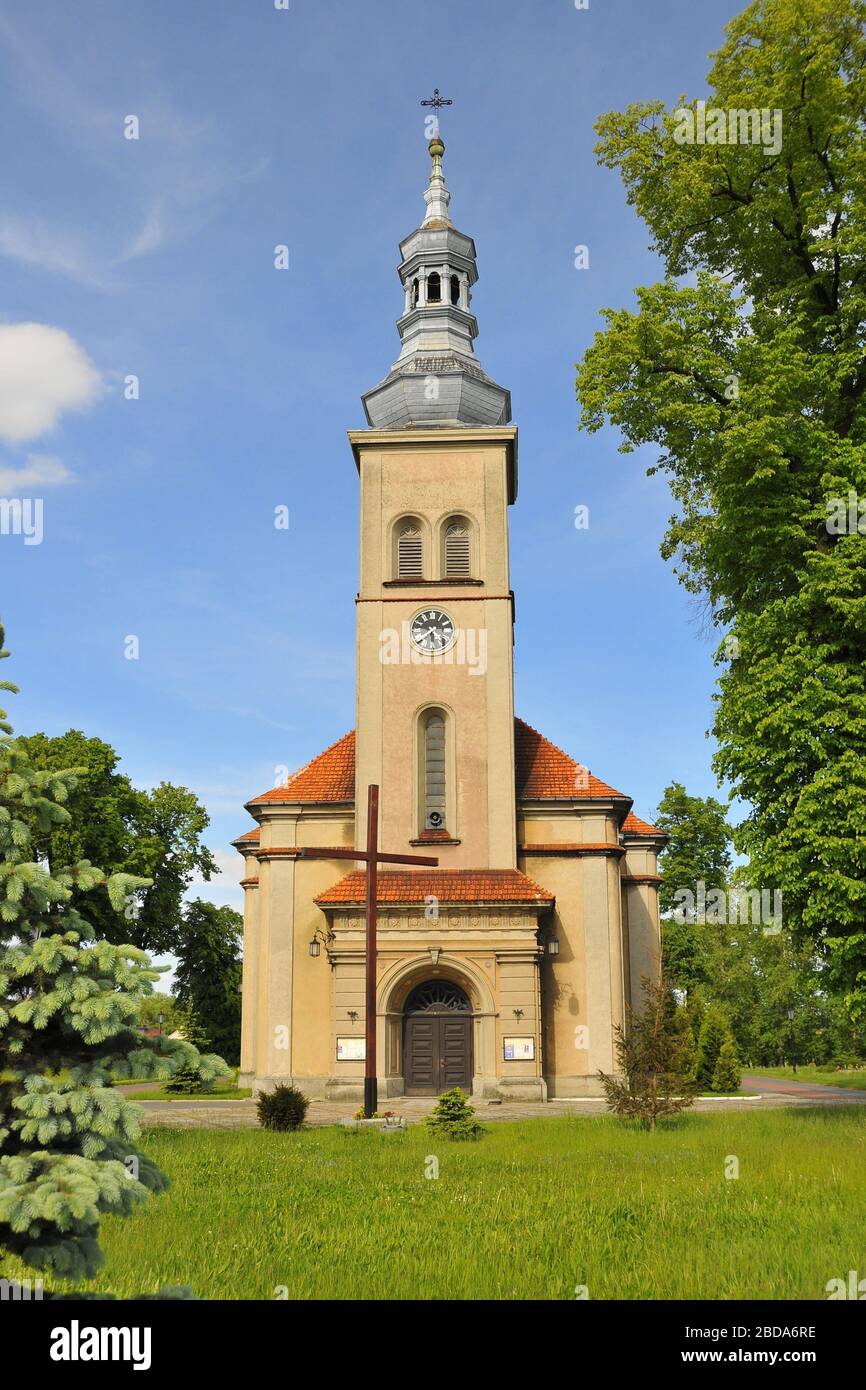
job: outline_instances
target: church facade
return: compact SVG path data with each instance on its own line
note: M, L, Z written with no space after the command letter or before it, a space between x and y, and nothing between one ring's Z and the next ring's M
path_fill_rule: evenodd
M363 397L368 428L348 433L360 483L360 582L356 602L356 726L283 783L246 803L255 825L233 842L243 857L245 905L241 1085L262 1089L290 1080L312 1097L363 1099L365 1012L365 874L344 858L304 858L304 848L362 849L366 842L367 787L380 786L380 846L393 854L436 855L440 867L378 870L377 1048L380 1097L434 1095L457 1084L488 1098L538 1099L599 1094L597 1072L615 1070L614 1029L639 1002L641 980L660 971L657 857L665 838L631 811L633 802L515 716L512 661L514 606L509 574L508 509L517 498L517 440L509 393L486 375L475 358L471 292L477 277L475 243L452 225L439 136L429 143L432 164L423 223L400 245L404 310L398 322L402 351L387 377Z

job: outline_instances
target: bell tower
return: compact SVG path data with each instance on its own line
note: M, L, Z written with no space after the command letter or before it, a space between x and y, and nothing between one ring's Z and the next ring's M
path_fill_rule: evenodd
M386 378L362 397L369 428L349 434L360 478L360 581L357 602L356 691L356 806L364 806L369 782L380 784L381 841L393 846L434 843L442 868L516 868L516 832L512 645L514 608L509 575L507 508L516 498L517 430L511 423L511 395L483 372L473 350L479 327L471 310L472 289L478 278L474 241L453 227L443 169L444 144L437 133L427 146L432 160L422 224L401 242L399 274L403 291L399 355ZM358 817L358 845L365 830Z

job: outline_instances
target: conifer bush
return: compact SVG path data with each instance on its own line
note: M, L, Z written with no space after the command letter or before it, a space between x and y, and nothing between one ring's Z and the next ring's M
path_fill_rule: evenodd
M168 1180L138 1147L138 1108L112 1086L112 1081L166 1078L182 1066L198 1066L204 1076L226 1075L228 1066L216 1056L201 1058L191 1044L162 1037L144 1038L136 1029L139 1006L160 976L140 949L99 939L80 907L82 892L106 891L114 912L122 915L136 892L150 882L125 874L107 875L86 860L53 871L34 857L28 818L43 832L71 821L64 803L75 784L76 770L36 770L24 742L14 739L4 711L0 711L0 1248L22 1259L29 1267L70 1281L93 1277L104 1262L98 1239L100 1217L106 1213L128 1215L149 1193L164 1190ZM3 628L0 624L0 658L6 658ZM17 691L9 682L0 682L0 689Z
M454 1088L441 1094L432 1113L425 1117L425 1123L433 1133L453 1141L478 1141L486 1132L486 1128L475 1118L475 1110L469 1103L468 1095L461 1088Z
M280 1082L272 1091L260 1091L256 1099L256 1108L259 1113L259 1122L263 1129L278 1130L282 1135L302 1127L310 1103L306 1096L294 1086L285 1086Z
M716 1008L712 1006L707 1009L702 1021L698 1042L696 1073L696 1080L699 1087L704 1090L708 1090L712 1087L715 1070L721 1049L730 1031L725 1016Z
M257 1098L257 1111L260 1124L263 1128L280 1132L288 1132L300 1129L304 1123L309 1103L308 1098L299 1090L293 1086L280 1083L272 1091L260 1093Z
M713 1076L712 1087L713 1092L727 1093L739 1091L741 1083L741 1069L734 1038L730 1030L720 1049Z

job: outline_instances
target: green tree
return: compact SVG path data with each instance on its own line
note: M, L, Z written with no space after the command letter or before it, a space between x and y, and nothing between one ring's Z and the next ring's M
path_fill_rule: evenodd
M208 1053L212 1045L211 1040L202 1024L199 1016L193 1005L188 1002L177 1006L177 1031L181 1033L185 1041L192 1045L199 1054ZM212 1079L196 1060L176 1072L166 1084L165 1091L174 1094L197 1094L211 1089Z
M675 782L666 788L654 819L656 826L669 837L659 857L659 873L662 879L659 889L661 912L669 912L676 904L675 893L683 888L696 894L698 882L703 882L707 889L725 888L731 868L730 848L732 833L727 821L726 807L715 798L689 795L682 784Z
M731 1034L727 1020L718 1008L711 1006L705 1011L698 1041L696 1069L695 1073L697 1085L704 1090L708 1090L712 1085L716 1067L723 1044Z
M175 976L175 990L179 1003L190 1006L206 1031L214 1049L232 1065L237 1065L240 1059L241 991L242 966L239 951L243 930L243 918L234 909L198 899L187 904L184 910L181 937L178 948L179 961Z
M98 1242L99 1220L104 1213L128 1214L137 1202L167 1186L166 1179L138 1147L138 1110L109 1085L112 1079L168 1076L179 1066L197 1062L210 1075L225 1074L225 1064L217 1057L200 1059L190 1044L159 1038L144 1041L135 1027L139 1006L158 977L141 950L101 939L82 909L103 889L118 920L131 893L146 885L130 874L106 874L85 860L49 866L38 859L31 824L44 834L72 827L68 803L76 781L73 769L37 769L25 740L14 740L4 714L0 717L0 1003L0 1246L33 1268L68 1280L94 1276L103 1261ZM8 657L0 626L0 657Z
M754 109L782 115L758 142L684 143L684 109L697 115L695 101L637 103L598 121L600 161L621 172L629 201L647 224L668 278L638 292L636 310L606 310L606 324L578 368L578 391L584 427L596 431L608 420L623 433L623 451L654 444L677 506L662 547L688 590L703 597L713 621L728 632L716 655L721 672L714 730L719 744L714 767L750 809L734 838L758 885L782 889L786 927L821 951L854 1019L866 1020L866 553L860 531L828 524L835 499L866 499L866 218L864 140L866 113L866 4L861 0L758 0L730 23L709 75L708 105L726 112Z
M720 1049L713 1074L711 1090L718 1093L729 1093L736 1092L740 1089L741 1079L741 1069L733 1036L729 1031Z
M707 890L725 888L731 867L731 830L727 823L725 806L715 798L689 795L682 784L675 782L666 788L654 819L656 824L669 838L659 858L660 887L659 899L662 916L663 974L677 989L689 993L706 980L707 964L701 925L676 910L681 901L678 895L686 891L697 897L699 883Z
M150 1028L161 1028L163 1033L169 1034L177 1029L179 1025L179 1013L177 1001L172 995L157 991L143 1000L139 1009L138 1022L141 1027ZM160 1016L162 1016L162 1022L160 1026Z
M153 953L175 952L178 943L182 897L196 873L208 881L216 867L210 850L200 842L210 820L192 791L163 782L151 791L138 791L118 768L118 754L107 743L71 729L61 736L52 738L40 733L21 740L36 767L45 771L76 767L79 776L69 798L70 821L42 828L32 816L29 822L37 852L51 867L84 859L102 864L108 873L123 872L151 880L147 886L131 896L120 918L106 902L87 902L88 916L101 937L118 943L127 941Z
M609 1108L622 1117L635 1118L654 1131L659 1118L677 1113L693 1103L693 1089L690 1076L693 1056L693 1040L684 1027L669 984L644 978L641 984L643 999L640 1009L629 1011L625 1028L617 1024L615 1031L615 1044L620 1073L616 1076L598 1073Z

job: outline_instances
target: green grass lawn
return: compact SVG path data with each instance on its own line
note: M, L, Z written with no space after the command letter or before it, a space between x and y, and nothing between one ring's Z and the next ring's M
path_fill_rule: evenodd
M749 1074L770 1076L797 1081L846 1088L866 1090L866 1068L838 1071L811 1065L798 1066L796 1072L791 1066L774 1066L749 1068L745 1069Z
M107 1218L102 1229L108 1265L93 1286L126 1295L189 1283L199 1297L225 1299L273 1298L279 1285L300 1299L573 1299L576 1285L587 1285L591 1299L824 1298L826 1281L866 1267L866 1166L863 1162L866 1110L841 1107L685 1115L652 1135L608 1118L571 1117L494 1123L479 1144L453 1144L432 1138L421 1126L388 1136L323 1127L288 1136L259 1131L148 1130L145 1147L174 1181L170 1193L151 1199L130 1219ZM739 1160L739 1179L726 1180L725 1166L731 1154ZM428 1154L439 1159L439 1178L424 1178Z

